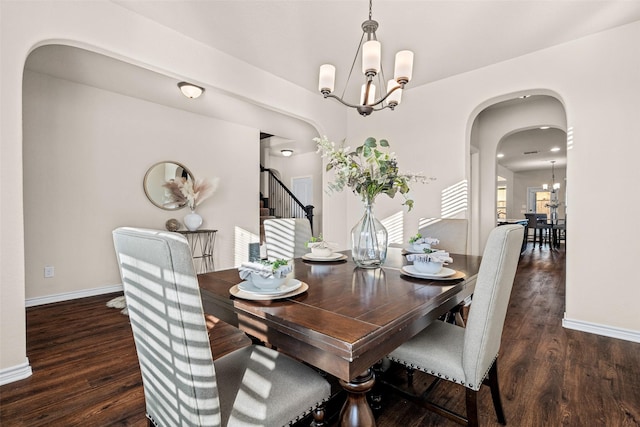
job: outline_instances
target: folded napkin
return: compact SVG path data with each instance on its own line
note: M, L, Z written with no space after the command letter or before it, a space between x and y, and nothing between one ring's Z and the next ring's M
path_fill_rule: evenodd
M274 272L272 269L272 265L258 262L243 262L240 267L238 267L239 274L241 279L245 280L249 278L252 273L257 274L265 278L281 278L289 274L292 270L292 266L288 264L279 267Z
M440 244L439 239L430 237L422 237L418 239L417 239L410 244L416 245L423 244L435 245Z
M408 261L417 261L415 260L426 262L435 262L450 263L454 261L450 256L448 252L441 250L435 252L420 254L408 254L406 257Z

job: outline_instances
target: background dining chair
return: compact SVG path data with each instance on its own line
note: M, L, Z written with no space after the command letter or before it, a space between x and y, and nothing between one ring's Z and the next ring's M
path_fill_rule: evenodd
M437 238L440 242L436 248L443 249L454 254L467 254L468 230L468 219L444 218L431 218L421 220L421 225L418 231L423 237L432 237ZM464 326L466 314L471 303L471 296L444 316L444 321L454 322L460 326Z
M436 246L451 253L463 254L467 254L468 228L468 219L440 218L432 218L427 220L421 220L425 223L420 226L418 232L425 237L433 237L439 239L440 243Z
M552 227L547 220L547 215L544 213L525 213L524 215L528 222L526 229L526 233L528 233L533 229L533 246L535 247L537 241L540 247L546 242L550 244L550 231ZM528 238L529 234L527 234Z
M426 396L417 396L397 387L392 387L405 397L439 414L465 425L478 426L477 405L477 392L485 380L490 387L494 405L498 420L502 424L506 424L500 398L497 374L497 357L508 303L520 253L520 248L523 236L523 227L519 225L505 225L496 228L491 232L484 251L476 283L473 299L466 328L437 320L391 353L389 359L406 367L418 370L437 377L433 384L426 390L428 394L442 378L465 386L466 394L466 418L430 401L426 400Z
M290 259L300 257L309 251L305 244L310 240L312 233L309 220L305 218L279 218L264 220L265 238L267 257L270 260L281 258Z
M198 282L186 238L177 233L133 228L118 228L112 232L142 376L147 416L150 425L167 427L176 426L277 426L290 425L312 411L319 424L323 425L323 403L330 395L330 384L312 369L276 351L260 346L247 346L213 361L202 305Z

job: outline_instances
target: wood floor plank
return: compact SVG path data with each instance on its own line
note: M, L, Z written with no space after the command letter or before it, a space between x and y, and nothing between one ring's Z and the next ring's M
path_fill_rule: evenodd
M530 244L520 261L502 337L499 377L507 425L518 427L576 426L640 427L640 344L564 329L562 325L565 292L564 251L552 251L545 247L532 249ZM32 377L0 387L0 425L4 427L145 426L143 388L128 317L105 305L114 295L102 295L27 309L27 352L33 371ZM452 426L456 424L396 396L385 396L383 408L377 418L378 427L405 427ZM212 336L214 357L219 357L235 347L249 344L249 338L223 321L215 324ZM465 401L462 387L444 381L432 395L436 402L463 414ZM481 426L498 426L489 391L485 387L480 391L478 408ZM392 366L387 373L399 384L406 382L405 370ZM415 372L415 389L424 390L432 380L429 376Z

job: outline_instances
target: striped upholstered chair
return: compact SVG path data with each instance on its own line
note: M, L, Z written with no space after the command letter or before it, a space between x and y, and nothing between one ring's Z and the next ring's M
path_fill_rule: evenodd
M397 388L405 397L425 407L464 425L478 426L477 407L477 393L483 383L487 382L490 388L498 420L502 424L506 424L500 398L497 374L497 358L508 304L519 258L524 229L521 225L505 225L496 228L492 231L486 244L477 278L474 295L466 328L449 323L436 321L388 355L391 360L411 369L416 369L436 377L435 383L427 389L431 391L437 382L443 379L463 385L466 391L467 414L466 418L425 399L427 396L416 396Z
M143 381L147 417L150 425L167 427L180 426L263 426L268 427L290 425L312 411L317 425L323 425L323 403L330 395L330 384L312 369L276 351L260 346L245 347L213 361L197 279L186 239L177 233L120 227L112 232Z

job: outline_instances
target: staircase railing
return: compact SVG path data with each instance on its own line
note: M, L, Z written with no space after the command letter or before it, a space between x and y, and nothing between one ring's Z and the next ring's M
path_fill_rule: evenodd
M284 183L274 175L273 171L260 165L260 171L268 173L268 205L271 215L281 218L307 218L309 221L313 233L313 212L314 206L310 205L304 205L287 187Z

